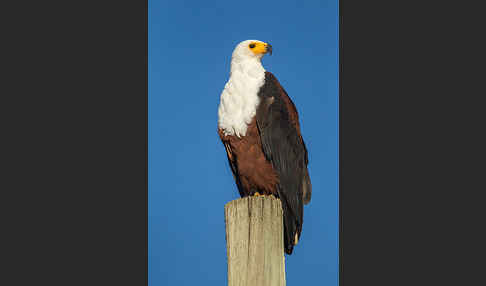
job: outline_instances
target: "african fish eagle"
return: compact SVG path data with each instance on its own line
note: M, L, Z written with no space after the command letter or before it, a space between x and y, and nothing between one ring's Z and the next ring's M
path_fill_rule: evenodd
M247 40L238 44L232 54L230 76L222 92L218 109L218 133L226 149L227 157L241 197L260 195L273 195L281 200L283 213L285 253L291 254L301 235L303 220L303 205L310 202L312 189L307 167L308 161L308 156L306 147L300 131L299 119L296 107L274 75L263 68L261 60L265 53L272 53L272 45L256 40Z

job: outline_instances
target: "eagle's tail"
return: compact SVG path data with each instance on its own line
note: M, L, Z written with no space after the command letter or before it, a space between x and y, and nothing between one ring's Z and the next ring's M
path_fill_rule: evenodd
M284 236L284 243L285 251L288 255L292 254L294 245L296 245L300 236L302 228L302 216L298 217L295 215L293 211L288 204L287 200L285 199L281 199L283 211Z
M304 174L302 182L303 196L303 203L306 205L310 202L312 194L312 184L311 184L309 175L307 167L305 165L304 170Z

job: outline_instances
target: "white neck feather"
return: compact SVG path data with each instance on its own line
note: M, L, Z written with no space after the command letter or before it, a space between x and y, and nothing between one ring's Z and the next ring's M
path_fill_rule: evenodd
M218 127L224 130L225 135L235 135L239 137L246 135L248 125L256 114L256 110L259 103L258 92L260 88L264 83L265 75L265 71L259 58L246 58L233 55L231 67L230 77L221 95L218 111Z

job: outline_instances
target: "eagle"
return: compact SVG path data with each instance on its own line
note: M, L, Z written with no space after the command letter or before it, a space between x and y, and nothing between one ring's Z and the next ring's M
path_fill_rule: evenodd
M300 131L299 116L295 105L277 79L273 74L265 70L260 61L266 53L272 54L272 45L256 40L247 40L238 44L233 51L231 61L230 76L221 94L218 110L218 134L226 150L228 161L241 197L265 195L273 195L281 201L283 211L284 239L285 253L291 254L300 237L303 223L303 206L310 202L312 190L308 169L308 153Z

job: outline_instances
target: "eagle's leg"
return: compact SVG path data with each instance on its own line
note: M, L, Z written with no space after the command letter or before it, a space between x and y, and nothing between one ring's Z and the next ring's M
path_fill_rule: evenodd
M255 196L274 196L272 197L277 198L277 196L275 194L271 193L263 192L261 193L257 191L252 195Z

